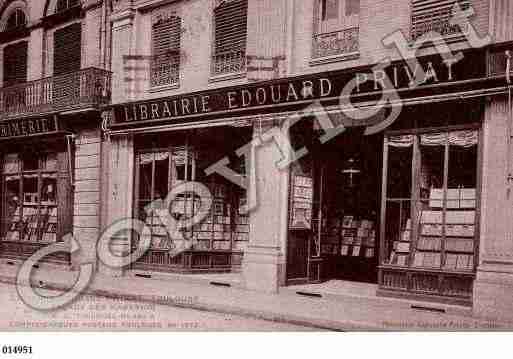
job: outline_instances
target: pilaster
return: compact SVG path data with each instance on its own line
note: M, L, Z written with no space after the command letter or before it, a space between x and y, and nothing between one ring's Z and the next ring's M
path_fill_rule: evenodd
M247 249L244 254L243 269L245 284L247 289L271 293L276 293L283 282L285 277L285 251L287 230L289 173L289 169L279 169L276 164L282 157L282 153L273 141L253 147L253 172L251 176L250 186L254 191L249 190L250 201L256 197L256 208L250 212L250 239ZM270 129L270 125L264 126L257 124L254 129L254 139L258 141L261 134Z

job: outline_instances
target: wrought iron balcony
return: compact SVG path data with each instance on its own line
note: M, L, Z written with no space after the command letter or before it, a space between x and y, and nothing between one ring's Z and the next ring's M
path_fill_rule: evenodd
M218 76L237 73L241 73L246 71L246 53L245 49L231 51L219 52L213 55L212 62L212 67L211 72L213 76Z
M0 118L8 118L61 111L67 111L97 108L101 105L108 104L111 98L111 72L97 68L88 68L79 71L28 82L0 89Z
M326 33L320 33L313 36L312 56L314 59L349 54L359 52L359 27L353 27L338 31Z

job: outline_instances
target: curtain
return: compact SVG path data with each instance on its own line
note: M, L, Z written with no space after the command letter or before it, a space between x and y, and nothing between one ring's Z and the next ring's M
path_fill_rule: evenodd
M392 147L409 147L413 145L414 139L414 135L398 135L396 136L389 136L388 139L388 145Z
M477 130L462 130L460 131L455 131L447 133L446 132L440 133L433 133L425 134L421 135L421 145L426 146L444 146L448 142L450 146L467 147L471 147L478 144L478 134Z
M140 164L142 165L150 163L153 161L161 161L165 160L169 157L169 153L167 152L151 152L149 153L142 153L138 156L140 156Z

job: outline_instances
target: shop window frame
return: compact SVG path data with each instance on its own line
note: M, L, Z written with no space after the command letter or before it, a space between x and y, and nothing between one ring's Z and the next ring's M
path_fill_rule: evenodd
M142 207L159 198L165 199L167 194L155 198L155 160L151 160L151 187L149 193L149 198L141 198L141 156L145 154L167 154L166 159L168 159L167 186L168 192L177 185L189 181L198 181L210 188L213 199L210 217L183 232L185 239L195 238L197 245L174 256L168 253L173 241L159 228L159 233L154 237L155 219L159 219L151 213L151 234L152 245L146 254L132 264L131 270L147 270L161 272L204 272L231 271L233 267L239 265L243 255L244 249L240 249L240 245L245 246L249 243L249 218L248 214L234 213L246 203L241 202L245 196L240 194L234 189L226 188L226 195L218 195L217 190L219 183L213 178L205 177L200 164L206 160L201 158L206 150L189 143L190 137L186 135L185 145L172 144L168 146L145 145L135 151L134 210L134 217L146 222L150 215ZM185 165L183 178L178 178L173 157L176 151L185 151ZM186 208L194 208L196 199L187 194L178 195L177 199L182 199ZM216 220L218 215L230 217L230 223L221 223ZM199 232L207 233L211 232L210 240L199 236ZM222 231L217 230L214 226L223 226ZM138 239L135 236L132 245L136 245ZM245 222L238 222L241 217L245 218ZM216 237L218 233L223 234L223 238ZM238 229L245 226L247 232ZM225 243L229 243L229 248L224 248ZM223 242L223 248L217 247ZM208 249L205 245L208 240ZM176 204L175 200L171 208ZM192 204L187 206L188 201Z
M441 301L467 305L471 303L472 291L471 281L475 278L476 270L479 259L481 203L483 133L480 123L471 123L469 124L437 127L387 131L384 136L383 159L383 170L381 204L381 219L379 257L379 292L387 293L391 291L409 293L413 296L419 296L437 297ZM471 130L477 131L477 139L476 178L475 215L473 245L473 261L471 270L449 270L442 265L447 252L444 247L446 235L444 229L440 253L442 262L440 268L432 268L416 267L412 265L413 261L414 246L416 246L418 237L417 229L414 223L414 209L412 204L410 209L410 217L412 221L412 231L407 265L400 266L387 263L389 258L386 248L387 205L398 198L388 198L389 147L387 140L390 136L413 135L414 139L411 167L412 180L410 197L406 199L411 204L421 201L416 189L420 178L420 135L434 133L446 133ZM414 282L418 275L433 275L437 277L439 285L431 292L427 291L423 293L419 290ZM449 169L449 144L444 145L444 182L443 187L444 195L443 202L444 220L447 209L447 197ZM471 289L465 293L461 292L452 294L447 292L447 283L452 280L460 281ZM391 283L402 275L400 282L401 288ZM443 227L445 228L445 219Z

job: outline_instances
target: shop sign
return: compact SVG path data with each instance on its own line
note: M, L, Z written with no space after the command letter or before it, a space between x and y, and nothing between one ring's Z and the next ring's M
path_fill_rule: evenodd
M44 117L42 118L24 118L4 121L0 122L0 139L6 139L48 134L56 132L58 130L57 119L54 117Z
M485 73L484 57L483 53L468 53L460 61L445 60L439 55L422 58L414 65L402 61L393 63L382 70L370 67L308 75L294 78L282 79L170 97L113 106L114 110L113 126L164 120L174 120L178 122L201 120L207 116L216 114L228 117L248 111L275 109L283 106L308 104L315 100L337 100L348 84L352 84L351 96L360 95L369 95L379 99L383 90L422 88L427 85L434 85L459 81L467 79L484 77Z

